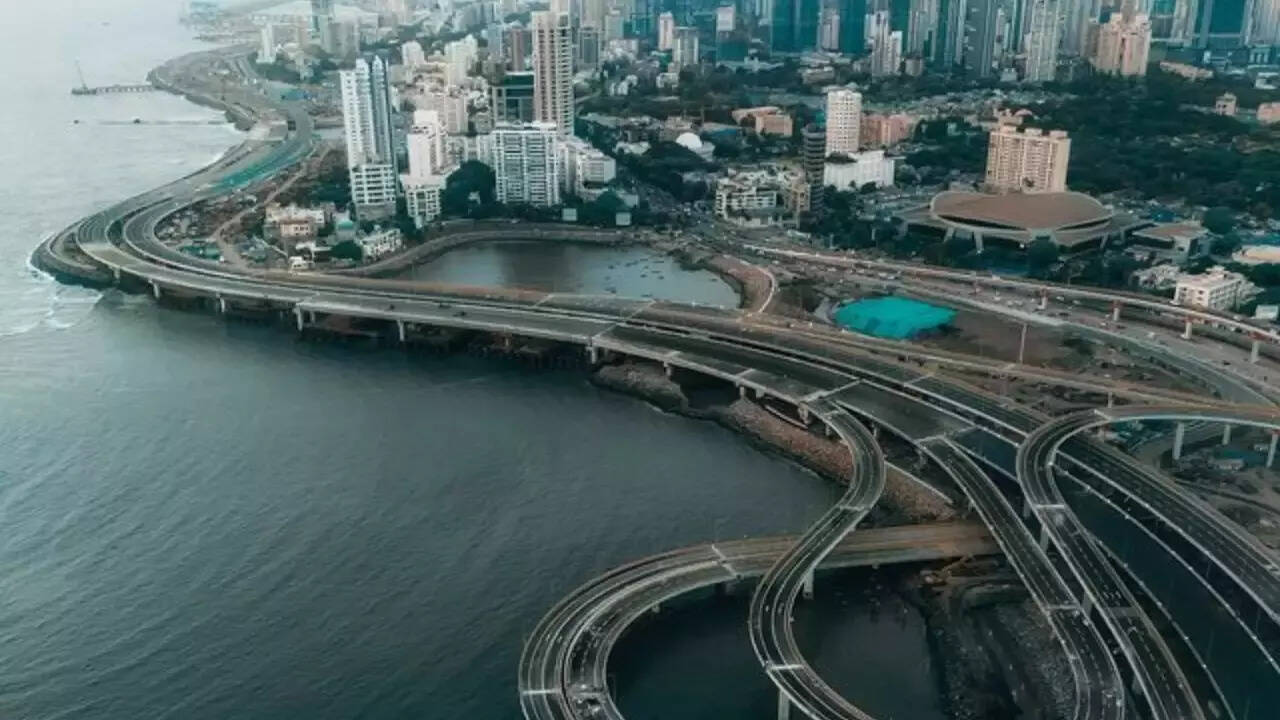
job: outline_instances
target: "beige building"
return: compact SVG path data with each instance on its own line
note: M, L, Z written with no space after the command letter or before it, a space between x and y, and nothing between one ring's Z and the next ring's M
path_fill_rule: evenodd
M734 121L740 125L744 119L750 118L754 124L753 127L755 132L760 135L773 135L789 137L793 134L793 118L779 107L771 106L760 106L762 107L745 108L734 110L731 114Z
M830 88L826 94L826 152L828 156L834 154L852 155L858 151L860 141L862 109L862 97L860 93L848 88Z
M1198 81L1209 79L1214 76L1214 71L1185 63L1165 60L1159 63L1159 67L1162 71L1180 76L1187 80Z
M863 148L883 148L890 147L910 138L918 119L914 116L902 113L888 115L869 113L861 118L860 143Z
M1200 275L1180 275L1176 283L1174 300L1179 305L1216 310L1231 310L1252 297L1257 290L1242 274L1228 271L1219 265Z
M1257 110L1257 119L1260 124L1272 124L1280 121L1280 102L1260 103Z
M1099 27L1096 51L1093 58L1093 64L1097 72L1128 77L1146 75L1151 39L1151 26L1148 15L1142 14L1128 15L1116 12L1112 14L1107 22Z
M1070 140L1065 131L1052 130L1047 133L1031 127L1023 131L1011 126L1000 126L990 132L985 181L987 189L996 192L1019 192L1036 193L1065 191L1070 150Z

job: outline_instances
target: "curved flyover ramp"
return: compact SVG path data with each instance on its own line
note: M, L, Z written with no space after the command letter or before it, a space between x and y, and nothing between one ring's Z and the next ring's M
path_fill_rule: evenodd
M792 614L797 596L821 562L867 514L884 491L885 463L877 441L865 427L846 412L820 401L808 404L808 412L818 417L846 443L852 455L853 469L846 492L765 575L753 594L748 620L751 643L768 676L780 688L779 704L790 703L814 720L867 719L871 717L847 701L821 679L805 660L796 643L792 629Z

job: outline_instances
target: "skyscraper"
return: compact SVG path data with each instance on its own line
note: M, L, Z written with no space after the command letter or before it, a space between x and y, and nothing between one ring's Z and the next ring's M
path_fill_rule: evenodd
M967 18L967 0L939 0L939 18L936 30L936 42L932 60L937 66L946 71L963 64L965 43L965 22Z
M334 4L333 0L311 0L311 31L318 38L325 29L328 23L335 20Z
M575 65L580 69L596 69L600 66L602 39L600 30L594 26L584 25L578 28Z
M861 55L865 49L865 17L868 6L866 0L837 0L839 19L840 52L848 54Z
M938 21L939 4L937 0L910 0L908 16L908 25L904 49L908 53L930 58L936 51L936 33Z
M689 66L698 64L699 54L699 37L697 28L691 27L678 27L675 31L674 43L672 49L672 63L681 66Z
M511 72L505 74L500 82L491 86L491 107L496 123L525 123L532 122L534 118L534 74L530 72Z
M1065 131L1055 130L1045 134L1041 130L1032 128L1022 131L1010 125L1002 125L990 132L985 181L987 189L998 192L1065 192L1071 142Z
M558 205L560 201L560 186L557 157L558 128L550 124L536 122L528 124L498 124L490 135L492 144L488 163L494 170L496 183L495 191L498 202L543 206Z
M665 12L658 16L657 33L657 46L660 51L667 51L672 49L675 39L676 22L673 14L669 12Z
M532 14L532 34L534 77L534 99L535 121L555 124L559 135L573 135L574 105L572 78L573 70L573 53L572 30L568 13L547 11L539 11Z
M359 217L369 219L384 218L394 214L396 194L396 159L393 129L393 112L387 63L383 56L374 56L356 59L354 70L341 71L340 76L345 141L352 200Z
M850 156L857 151L859 146L862 98L861 94L849 88L830 88L826 94L826 126L825 149L826 155L839 154Z
M1116 12L1099 28L1097 46L1093 59L1093 65L1098 72L1123 76L1142 76L1146 74L1148 58L1151 41L1151 27L1148 17L1144 14L1127 14Z
M826 149L826 133L823 127L814 122L805 126L802 130L804 177L809 186L810 212L820 216L825 210L825 186L824 181Z
M897 74L901 63L901 54L902 32L891 31L889 11L882 10L866 15L866 43L869 54L869 70L871 75L877 77Z
M1280 0L1254 0L1252 24L1252 32L1250 36L1250 42L1254 44L1280 44Z
M1055 77L1061 30L1060 4L1058 0L1028 0L1030 5L1026 49L1026 64L1024 80L1035 83L1052 81Z
M969 0L967 6L969 19L966 25L968 31L964 61L967 70L976 77L983 78L992 76L998 62L997 44L1006 23L1003 0Z
M771 48L774 52L785 53L798 53L814 49L817 45L820 8L820 0L773 0L771 23Z

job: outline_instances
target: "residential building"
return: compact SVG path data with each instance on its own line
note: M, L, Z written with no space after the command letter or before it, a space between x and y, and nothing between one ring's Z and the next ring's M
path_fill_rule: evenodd
M463 85L470 75L478 56L478 45L474 36L469 35L462 39L446 43L444 50L446 63L445 68L445 78L448 85L458 86Z
M681 67L696 66L699 59L699 39L697 27L676 27L674 42L672 49L672 62Z
M746 227L762 227L776 224L788 215L794 216L809 209L809 186L802 174L776 170L730 171L727 176L716 181L713 208L717 216L735 224Z
M1134 254L1142 254L1154 259L1178 263L1184 263L1209 251L1209 244L1206 240L1207 231L1200 223L1185 222L1160 224L1134 231L1130 234L1128 251Z
M344 125L344 135L352 198L357 213L363 220L391 216L395 210L397 169L393 127L394 106L392 102L387 63L383 57L376 55L357 59L354 69L340 72L340 80Z
M1252 29L1250 36L1250 43L1257 45L1280 45L1280 0L1254 0L1253 6Z
M736 28L736 9L734 5L730 4L716 7L716 24L715 28L717 33L722 33L733 32Z
M532 34L530 30L517 23L510 28L507 33L506 43L507 57L510 69L515 72L525 71L528 67L528 60L531 52Z
M534 72L511 72L505 74L501 80L491 86L491 107L495 123L525 123L534 121Z
M567 138L561 144L561 186L563 190L586 200L593 200L601 195L615 178L617 169L615 160L594 147L587 141L579 138Z
M840 17L839 10L832 6L823 6L819 23L819 49L828 52L840 52Z
M559 127L551 123L535 122L524 124L498 124L490 135L489 164L495 172L497 201L510 204L526 204L538 206L552 206L560 204L560 186L557 150Z
M1213 310L1232 310L1255 295L1258 290L1242 274L1229 271L1218 265L1199 275L1184 274L1179 276L1175 288L1174 302L1180 305Z
M1061 8L1059 0L1026 0L1029 5L1027 27L1025 81L1035 83L1052 81L1056 74L1058 51L1061 35Z
M557 133L561 135L572 135L574 130L574 119L572 30L569 14L565 12L539 11L532 14L533 63L534 67L534 105L535 121L555 124Z
M410 41L401 45L401 54L402 62L406 68L411 70L423 67L426 63L426 58L425 53L421 45L416 41Z
M777 53L799 53L814 49L817 44L821 0L773 0L771 11L771 49Z
M1164 60L1159 63L1159 67L1162 71L1178 75L1183 78L1194 81L1199 81L1209 79L1214 76L1214 71L1210 69L1202 68L1185 63Z
M907 33L904 48L907 54L918 55L924 57L932 57L936 50L936 38L938 26L939 8L939 0L909 0Z
M1032 127L1021 132L1016 126L1002 125L990 131L985 182L987 189L996 192L1020 192L1033 193L1065 191L1070 150L1070 140L1065 131L1053 130L1046 133Z
M1003 63L1008 29L1007 3L1003 0L968 0L966 7L967 15L965 49L963 56L965 68L973 77L986 78L995 75Z
M1095 69L1101 73L1129 77L1146 75L1151 39L1151 24L1148 16L1144 14L1125 15L1116 11L1098 30L1097 46L1092 63Z
M775 106L760 106L762 107L743 108L732 111L731 116L735 122L741 125L744 120L749 119L753 122L753 128L757 135L772 135L784 137L790 137L793 133L793 120L791 116L780 108Z
M441 196L447 181L447 175L431 175L423 177L416 177L409 175L402 175L401 182L405 197L407 214L414 222L416 227L420 229L442 215Z
M658 16L658 34L657 41L659 51L668 51L673 49L675 42L676 22L674 16L671 12L665 12Z
M468 130L467 98L461 90L455 87L427 91L420 95L417 104L420 109L434 111L438 116L447 134L465 134Z
M862 98L861 94L849 88L832 88L827 90L826 97L826 155L839 154L851 155L859 150Z
M1280 102L1268 102L1264 103L1260 103L1257 109L1257 120L1260 124L1269 125L1280 121Z
M1175 288L1177 283L1178 277L1182 274L1179 266L1171 263L1155 265L1134 271L1130 276L1130 283L1140 289L1151 291L1163 291Z
M869 150L855 153L850 156L838 155L827 159L824 165L823 182L824 186L832 186L841 191L857 191L869 184L878 187L891 187L894 183L896 163L894 158L886 157L884 150Z
M918 121L917 117L903 113L898 113L887 115L872 113L864 114L861 120L860 141L860 146L868 148L884 148L893 146L910 138Z
M279 240L286 249L286 252L298 242L314 239L326 223L326 212L321 209L303 208L294 204L283 206L277 203L271 203L266 207L263 228L264 236L269 240Z
M445 143L445 129L437 112L428 110L419 110L414 112L413 123L406 140L409 164L409 177L424 177L443 173L450 164Z
M575 60L575 66L580 70L590 69L594 70L599 68L601 61L602 38L600 30L593 26L585 26L578 27Z
M1229 117L1235 117L1237 110L1237 99L1235 95L1228 92L1218 97L1215 102L1214 111L1215 114Z
M898 74L901 64L902 32L891 30L890 15L886 9L867 14L865 21L866 45L868 53L870 75L876 77Z
M367 262L383 257L400 249L403 245L401 233L397 227L383 229L379 228L368 234L356 237L355 241L362 249L362 259Z

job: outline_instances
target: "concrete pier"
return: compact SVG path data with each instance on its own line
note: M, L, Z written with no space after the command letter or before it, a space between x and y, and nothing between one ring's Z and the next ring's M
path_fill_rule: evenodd
M151 284L153 291L153 295L157 300L161 298L161 289L159 285L156 281L152 281Z
M1021 327L1021 331L1019 348L1017 360L1018 364L1024 364L1025 351L1028 328L1027 324L1023 323Z
M1273 467L1273 463L1276 455L1278 442L1280 439L1280 434L1272 431L1271 435L1266 462L1266 467L1269 469Z
M1111 321L1114 323L1119 322L1121 316L1122 304L1117 302L1112 304Z
M398 333L399 342L403 344L406 342L406 325L404 321L398 319L396 320Z
M1183 339L1191 339L1192 335L1193 326L1192 325L1192 321L1189 317L1185 322L1184 330L1182 334Z
M1230 424L1225 424L1223 430L1221 442L1222 445L1227 445L1230 443L1232 427Z
M1172 453L1172 458L1176 461L1180 459L1182 454L1182 450L1186 427L1184 422L1178 422L1176 426L1174 442Z
M814 595L814 573L811 569L804 577L802 587L802 594L807 599L812 599Z
M296 325L298 333L302 332L305 326L304 319L303 311L299 308L295 307L294 312L296 320Z
M1047 550L1049 545L1049 536L1047 526L1042 525L1041 528L1039 538L1039 544L1042 550Z
M1252 340L1249 361L1256 364L1259 360L1260 347L1261 341L1256 339Z
M779 691L778 697L777 720L789 720L790 716L790 704L786 695Z

